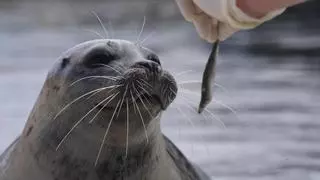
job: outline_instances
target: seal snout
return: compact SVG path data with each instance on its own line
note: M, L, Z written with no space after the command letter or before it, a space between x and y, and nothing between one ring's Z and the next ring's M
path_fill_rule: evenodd
M149 60L144 60L146 61L140 61L136 63L131 67L134 68L140 68L144 69L148 71L155 76L157 76L161 75L162 71L162 68L160 64Z
M143 61L139 61L132 65L124 74L124 81L125 87L129 87L128 89L134 91L134 95L133 99L139 101L149 100L152 99L152 101L161 106L161 109L164 110L169 106L174 99L176 95L177 90L177 86L175 81L173 77L166 71L162 69L160 63L149 60L145 60Z

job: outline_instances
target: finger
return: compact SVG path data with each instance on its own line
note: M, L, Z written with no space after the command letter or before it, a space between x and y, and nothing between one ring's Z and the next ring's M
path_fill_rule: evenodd
M218 20L216 19L211 19L211 26L210 30L212 30L208 33L207 37L207 41L210 43L214 43L218 38Z
M194 12L195 16L197 13L198 15L202 13L204 13L195 3L194 5Z
M221 22L219 22L219 26L218 37L219 40L223 41L230 37L233 34L238 31L240 30L233 28L229 25L229 24Z
M203 13L203 14L195 16L193 22L196 29L200 37L205 40L211 43L216 41L217 39L217 26L216 28L217 23L216 20L214 20L210 17Z
M186 20L191 22L193 18L195 13L196 13L195 5L192 0L176 0L178 6L182 14Z

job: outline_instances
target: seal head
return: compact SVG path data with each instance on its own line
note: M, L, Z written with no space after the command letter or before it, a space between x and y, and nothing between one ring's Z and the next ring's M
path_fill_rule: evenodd
M120 40L103 39L85 42L74 47L63 53L49 73L39 96L26 124L22 134L19 138L2 157L6 160L5 167L0 167L0 173L3 180L43 179L50 180L74 180L78 179L85 180L119 179L136 180L146 179L159 180L190 180L201 179L198 171L168 139L163 136L160 126L161 112L167 108L175 98L177 91L177 85L173 77L163 69L157 55L150 50L128 41Z

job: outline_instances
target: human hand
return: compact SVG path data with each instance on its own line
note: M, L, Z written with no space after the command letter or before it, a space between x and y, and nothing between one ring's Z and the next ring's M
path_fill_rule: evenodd
M249 29L253 28L266 21L271 19L276 16L282 13L284 9L273 11L258 19L251 17L243 12L239 7L238 9L236 0L176 0L176 1L181 12L185 19L193 23L198 33L201 38L206 40L211 43L217 40L221 40L222 41L226 39L236 32L245 29Z

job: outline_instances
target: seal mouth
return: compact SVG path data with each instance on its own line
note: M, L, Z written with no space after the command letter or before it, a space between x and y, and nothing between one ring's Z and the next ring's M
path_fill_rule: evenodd
M137 95L134 97L127 97L128 101L128 105L134 105L132 106L139 105L147 106L154 105L160 105L161 109L164 110L166 109L165 103L161 98L159 95L153 94L142 93L142 94ZM105 112L112 111L114 111L117 107L111 105L107 106L105 106L102 104L100 105L98 105L97 108L100 109ZM127 106L126 102L122 102L124 103L117 109L126 109L127 107ZM114 101L118 101L120 100L116 100Z
M166 109L164 103L158 95L152 95L152 98L156 101L158 102L156 103L159 103L163 111L164 110Z
M162 110L165 110L166 109L164 103L160 97L159 95L153 94L149 95L151 94L143 93L145 94L141 94L138 98L137 96L136 101L138 100L146 102L147 101L154 100L156 104L159 104Z

